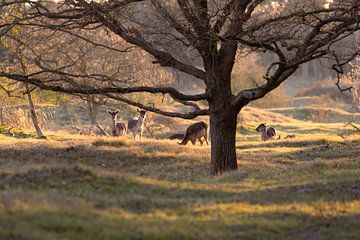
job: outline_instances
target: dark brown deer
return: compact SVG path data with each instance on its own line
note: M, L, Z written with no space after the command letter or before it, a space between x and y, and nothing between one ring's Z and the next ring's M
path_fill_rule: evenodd
M139 134L141 140L142 137L143 129L144 122L146 117L146 111L144 110L137 109L137 110L139 113L139 117L128 120L128 130L133 133L134 139L135 139L137 134Z
M185 135L181 142L177 144L184 145L186 145L190 140L193 145L197 144L196 143L197 138L202 146L203 145L203 141L202 139L203 137L208 146L207 136L207 132L208 126L205 122L201 121L202 122L198 122L191 125L187 128Z
M175 134L174 134L168 137L168 139L172 140L177 139L183 140L182 139L184 138L185 134L179 133Z
M119 111L112 111L108 110L108 112L110 115L112 120L111 125L111 135L114 136L125 136L126 134L126 125L123 123L117 122L117 113L118 115Z
M276 134L276 130L272 127L266 127L265 123L261 123L256 129L256 131L261 133L260 138L263 141L272 140L270 139L275 139ZM277 139L280 139L280 135L279 138Z

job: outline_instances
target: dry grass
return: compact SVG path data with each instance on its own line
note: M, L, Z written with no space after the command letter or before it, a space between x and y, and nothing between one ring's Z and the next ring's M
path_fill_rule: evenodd
M245 129L239 129L237 149L239 170L216 178L209 178L209 146L178 146L175 141L146 139L135 141L129 138L100 138L60 134L47 140L21 139L5 136L0 137L0 239L356 239L360 234L359 226L360 214L360 138L345 128L345 140L338 135L340 124L313 124L298 122L295 126L285 122L274 124L280 133L295 133L298 137L289 141L283 140L263 143L258 141L258 135L252 130L254 124L248 123Z

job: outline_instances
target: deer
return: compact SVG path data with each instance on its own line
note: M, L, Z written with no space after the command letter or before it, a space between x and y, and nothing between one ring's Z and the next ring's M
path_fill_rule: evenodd
M205 122L201 121L202 122L197 122L189 126L186 131L185 135L181 142L177 143L181 145L186 145L190 140L193 146L194 145L196 144L196 140L200 140L199 141L202 147L203 143L202 139L203 137L208 146L209 144L207 140L207 132L208 126Z
M129 120L128 121L128 131L132 132L135 140L137 134L139 134L140 139L142 138L143 128L144 123L146 116L146 111L144 110L137 109L138 114L139 112L139 117L137 118L133 118Z
M108 110L108 112L110 115L112 120L111 125L111 136L125 136L126 134L126 125L124 123L118 122L117 121L117 113L118 115L119 111L112 111Z
M276 134L276 130L272 127L267 127L265 123L261 123L256 129L256 131L261 133L260 138L263 141L272 140L270 139L275 139ZM276 139L280 139L280 135L279 137Z
M175 134L174 134L168 137L168 139L172 140L177 139L182 140L184 138L185 134L179 133Z

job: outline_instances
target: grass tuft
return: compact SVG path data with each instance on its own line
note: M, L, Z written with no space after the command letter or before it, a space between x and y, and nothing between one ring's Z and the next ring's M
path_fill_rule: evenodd
M128 140L125 138L118 138L114 139L99 139L93 142L92 145L95 146L99 147L103 146L114 147L123 147L128 146Z

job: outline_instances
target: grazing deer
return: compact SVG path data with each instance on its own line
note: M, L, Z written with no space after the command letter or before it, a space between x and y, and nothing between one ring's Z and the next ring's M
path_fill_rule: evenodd
M142 137L143 129L144 122L146 117L146 112L145 110L141 110L137 109L137 110L139 113L139 117L128 120L128 130L132 132L134 136L134 140L135 139L137 134L139 134L141 140Z
M208 146L207 136L207 132L208 126L205 122L201 121L202 122L198 122L191 125L187 128L185 135L181 142L177 144L184 145L186 145L190 140L193 145L197 144L196 143L196 139L198 139L201 145L203 145L202 137L206 142Z
M112 119L111 126L111 136L125 136L126 134L126 127L124 123L117 123L117 113L118 115L119 111L112 111L108 110L108 112L110 115Z
M261 123L256 129L256 131L261 133L260 138L263 141L272 140L270 139L275 139L276 134L276 130L272 127L266 127L265 123ZM279 138L277 139L280 139L280 135Z

